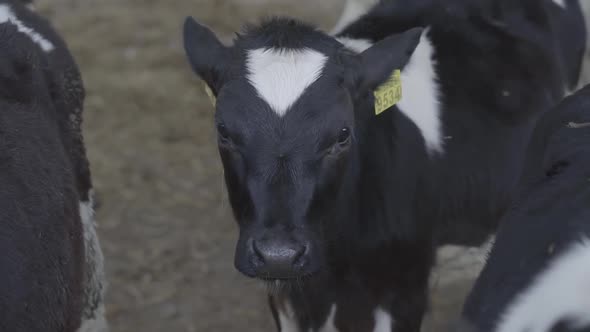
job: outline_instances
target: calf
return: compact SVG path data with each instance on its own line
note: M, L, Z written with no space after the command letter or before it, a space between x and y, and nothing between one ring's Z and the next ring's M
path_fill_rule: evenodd
M19 1L0 0L0 189L0 277L0 331L22 332L41 331L106 331L103 301L103 258L96 234L93 216L92 189L90 174L81 132L84 91L81 78L76 64L63 41L46 21Z
M568 98L550 115L544 154L541 163L546 171L530 179L530 184L520 195L514 208L503 218L491 254L464 307L464 318L481 332L511 332L590 331L590 85L574 96Z
M505 0L501 1L410 1L382 2L335 38L291 18L274 18L246 28L229 47L223 45L210 30L189 18L184 25L185 50L195 72L205 81L215 101L218 141L230 202L240 229L234 264L245 275L267 281L272 288L270 303L281 331L391 331L418 331L427 302L427 284L436 246L443 243L478 244L485 240L509 205L520 178L523 156L538 115L562 97L566 84L557 52L554 27L550 22L546 2Z

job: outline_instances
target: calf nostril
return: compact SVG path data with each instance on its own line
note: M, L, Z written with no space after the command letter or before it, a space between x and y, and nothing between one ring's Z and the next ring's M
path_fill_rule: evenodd
M252 249L254 254L255 262L256 263L260 264L264 264L265 262L265 256L258 247L256 241L253 241L252 244Z
M271 241L253 241L251 246L253 259L253 262L258 263L257 265L266 265L272 268L278 266L289 269L294 267L304 257L308 250L307 246L300 245L293 243L283 243Z
M294 256L292 262L294 266L300 267L304 265L306 261L305 257L306 257L309 250L307 246L301 246L297 251Z

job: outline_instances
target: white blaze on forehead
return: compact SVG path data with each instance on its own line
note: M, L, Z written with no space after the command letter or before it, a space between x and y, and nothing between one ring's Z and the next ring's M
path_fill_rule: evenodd
M15 25L18 31L25 34L34 42L41 47L43 51L47 52L51 52L55 48L53 44L38 33L32 29L24 25L24 23L17 18L15 14L8 5L0 5L0 24L9 22Z
M524 331L548 331L561 320L565 319L576 327L585 328L590 327L590 239L575 245L552 263L547 270L538 277L531 287L524 291L508 309L504 315L503 320L496 331L501 332Z
M257 49L248 51L247 58L247 79L257 91L258 96L268 104L277 115L284 116L293 104L301 97L305 90L319 78L328 59L325 55L317 51L309 49L290 50L284 49Z
M391 315L382 309L381 308L377 308L374 313L374 320L375 322L373 332L392 332L393 320L391 316Z

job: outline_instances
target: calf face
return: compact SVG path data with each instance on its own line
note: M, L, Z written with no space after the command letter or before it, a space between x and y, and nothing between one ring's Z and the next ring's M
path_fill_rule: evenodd
M210 30L189 18L184 27L185 49L194 70L206 83L216 97L218 144L231 204L240 228L240 234L235 257L236 267L246 275L266 279L289 279L310 275L320 269L325 260L326 243L330 234L339 230L325 227L327 219L331 218L339 198L351 196L358 150L355 134L360 121L371 114L358 114L359 105L369 104L371 93L390 76L393 70L400 69L406 64L420 39L422 29L414 29L385 39L359 55L350 53L335 39L312 28L288 19L273 19L238 36L233 47L223 46ZM372 107L363 107L365 111L371 112Z

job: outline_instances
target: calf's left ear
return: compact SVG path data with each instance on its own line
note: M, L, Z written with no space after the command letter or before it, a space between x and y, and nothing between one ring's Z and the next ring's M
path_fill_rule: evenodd
M418 45L423 32L423 28L414 28L405 32L387 37L369 48L359 55L360 59L360 65L357 70L359 71L355 76L359 78L358 87L361 91L374 90L386 81L391 75L394 70L401 69L407 64Z
M229 62L230 50L222 44L211 30L195 21L192 17L188 17L184 24L183 35L185 52L192 67L199 77L204 80L216 96L223 83L222 75L224 69Z

